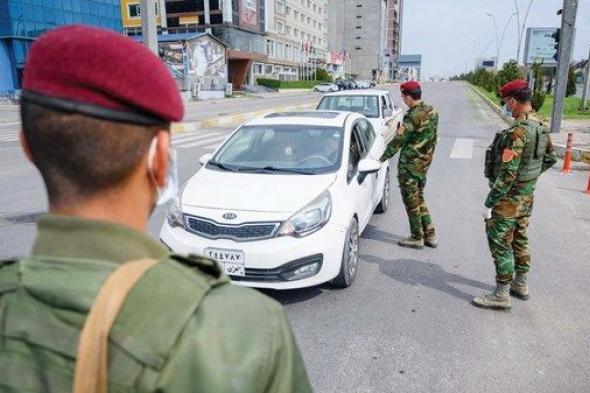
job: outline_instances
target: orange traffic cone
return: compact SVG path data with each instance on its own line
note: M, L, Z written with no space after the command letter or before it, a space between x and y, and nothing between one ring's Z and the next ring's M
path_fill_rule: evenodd
M568 135L566 148L566 152L565 154L563 167L561 171L563 173L570 173L572 168L572 155L573 137L573 133L569 132Z
M589 176L587 188L585 192L586 194L590 195L590 174Z

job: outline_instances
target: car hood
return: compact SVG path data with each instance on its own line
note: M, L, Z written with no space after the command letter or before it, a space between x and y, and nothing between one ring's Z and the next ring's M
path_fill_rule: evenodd
M239 211L294 213L303 207L329 187L336 179L336 173L320 175L288 175L237 173L212 170L203 167L188 181L183 191L181 201L181 206Z

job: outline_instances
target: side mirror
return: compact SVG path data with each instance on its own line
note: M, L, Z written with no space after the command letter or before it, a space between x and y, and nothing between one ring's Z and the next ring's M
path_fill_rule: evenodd
M369 174L377 173L382 167L382 163L376 160L368 159L364 159L359 162L358 166L358 170L359 174L358 179L360 185Z
M208 153L203 155L199 158L199 163L204 166L212 157L214 155L210 153Z
M393 110L389 109L385 109L384 108L383 113L384 118L391 117L393 116Z

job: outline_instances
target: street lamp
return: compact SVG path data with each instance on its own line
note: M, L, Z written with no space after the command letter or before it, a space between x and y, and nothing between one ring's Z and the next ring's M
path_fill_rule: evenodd
M501 48L504 38L506 32L509 24L512 18L517 15L517 12L512 13L509 17L503 30L502 34L501 39L499 39L498 30L495 17L492 13L486 11L486 15L492 18L492 20L495 32L496 38L496 44L497 48L496 55L497 53L496 60L496 68L497 68L499 61L499 57Z

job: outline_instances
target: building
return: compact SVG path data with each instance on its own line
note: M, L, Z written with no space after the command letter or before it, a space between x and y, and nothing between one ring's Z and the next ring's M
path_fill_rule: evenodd
M397 69L399 57L401 53L401 40L402 26L403 4L403 0L388 0L387 5L387 25L386 44L387 46L385 55L386 59L384 61L386 66L386 70L389 80L394 80L398 78L398 69Z
M72 23L92 25L117 31L122 31L120 4L120 0L78 0L72 1L50 0L41 1L21 0L0 0L0 95L20 89L26 57L31 43L40 35L46 31L59 26Z
M159 32L163 34L211 32L217 38L227 45L228 79L236 88L241 88L244 84L254 84L253 67L253 62L266 63L268 59L267 53L265 31L266 24L265 17L266 0L154 0L158 6L158 14L160 14ZM130 19L124 18L124 31L129 35L136 35L141 34L141 27L136 24L141 18L141 11L138 7L139 0L122 0L120 14L129 15Z
M390 24L389 19L388 8L397 11L398 19L400 14L399 6L388 6L388 1L396 0L334 0L330 2L328 14L328 22L329 50L336 52L342 52L344 61L343 65L345 74L362 79L383 80L388 79L391 73L392 62L390 59L393 52L393 38L397 37L399 42L399 33L392 33L392 44L388 45L388 28ZM397 28L401 28L401 24L398 23ZM396 25L392 24L395 30ZM387 49L391 46L392 50Z
M284 80L292 80L307 79L314 70L325 65L328 52L328 0L266 0L266 44L268 59L267 63L255 62L253 72L256 77L260 77Z
M422 55L400 55L398 63L399 71L399 79L402 81L421 81L421 69Z

